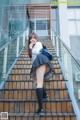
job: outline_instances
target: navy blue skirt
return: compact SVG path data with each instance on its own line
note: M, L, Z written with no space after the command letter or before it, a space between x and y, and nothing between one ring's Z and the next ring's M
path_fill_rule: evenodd
M36 76L36 71L35 73L36 69L36 68L40 67L40 65L46 64L46 66L47 64L50 69L50 71L44 75L44 79L46 79L46 80L50 78L53 74L54 73L54 69L52 64L50 60L49 61L48 57L42 54L38 54L32 65L32 67L30 73L30 77L32 78Z

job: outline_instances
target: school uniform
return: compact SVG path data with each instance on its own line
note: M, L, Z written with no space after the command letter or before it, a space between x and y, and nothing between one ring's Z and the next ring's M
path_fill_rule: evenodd
M32 67L30 73L30 77L34 77L36 74L35 70L36 72L36 68L40 67L40 65L47 64L50 69L50 71L44 75L44 78L45 80L51 77L54 72L54 70L53 66L51 62L46 55L41 54L40 51L43 47L42 43L40 42L36 42L36 43L32 49L29 49L29 55L31 59L32 57Z

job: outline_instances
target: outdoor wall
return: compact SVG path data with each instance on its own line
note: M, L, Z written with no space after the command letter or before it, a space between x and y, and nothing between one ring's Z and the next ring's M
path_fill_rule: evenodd
M46 4L51 2L51 0L29 0L29 3L34 4L40 4L41 3Z
M58 35L59 33L59 19L58 8L56 7L52 7L51 11L52 19L52 27L53 31L55 31Z
M45 3L50 3L51 0L10 0L10 4L38 4L42 3L47 4Z
M77 2L75 3L80 2L80 0L66 0L69 2Z
M80 49L80 36L71 36L70 39L71 50L75 55L78 62L80 63L80 51L79 53Z
M79 53L80 49L80 7L72 7L68 8L68 28L70 39L70 46L72 53L75 53L73 54L77 57L76 58L79 62L80 64L80 51Z
M30 0L9 0L10 2L10 4L28 4Z

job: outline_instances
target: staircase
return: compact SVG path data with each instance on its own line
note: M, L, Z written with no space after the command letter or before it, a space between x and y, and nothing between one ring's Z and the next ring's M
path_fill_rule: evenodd
M30 58L28 56L28 52L27 45L22 52L22 53L14 66L11 72L11 75L10 73L8 79L5 83L3 89L0 90L0 112L8 112L9 114L8 120L76 120L76 116L74 113L74 112L70 98L68 92L65 81L63 77L61 69L57 59L56 54L53 48L52 49L52 45L51 41L44 41L46 40L42 41L47 47L55 56L54 62L53 60L52 63L55 69L55 73L52 78L51 77L49 81L45 81L44 84L47 93L50 99L51 100L47 101L43 100L43 107L45 112L45 116L41 117L37 116L34 116L34 113L37 111L38 107L34 83L30 78L30 69L32 65Z

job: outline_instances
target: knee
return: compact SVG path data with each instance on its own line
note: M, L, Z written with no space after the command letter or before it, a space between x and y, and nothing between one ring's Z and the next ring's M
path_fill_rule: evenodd
M43 84L38 84L37 82L37 88L43 88Z
M37 88L42 88L43 86L43 79L38 79L37 82Z

